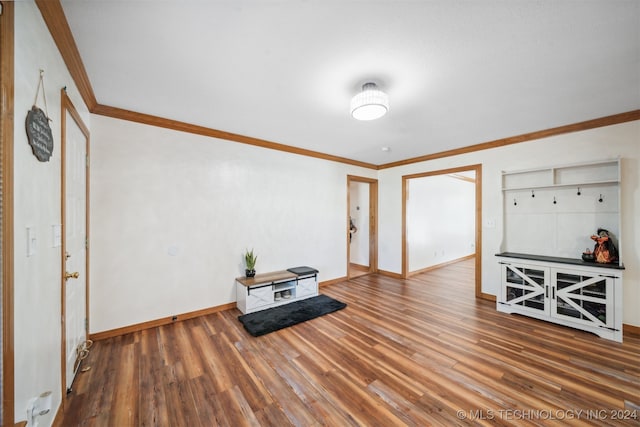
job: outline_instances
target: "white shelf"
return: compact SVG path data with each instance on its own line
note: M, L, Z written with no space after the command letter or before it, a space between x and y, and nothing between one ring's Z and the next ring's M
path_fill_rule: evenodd
M620 159L609 160L550 167L502 172L502 190L530 189L564 186L577 186L611 184L619 183L620 179Z
M275 284L273 288L274 292L279 292L290 289L294 289L296 286L296 282L294 281L287 281L287 282Z
M621 241L622 235L620 214L621 180L621 159L607 159L607 160L523 170L507 171L502 172L503 214L503 237L501 252L531 253L539 255L572 258L579 258L585 248L594 248L594 243L590 238L600 227L608 230L614 239L622 265Z
M620 181L616 180L610 180L606 181L598 181L577 183L565 184L538 185L530 185L519 187L515 187L503 188L503 191L507 192L512 191L535 190L538 189L551 189L556 188L560 189L567 188L583 188L593 186L610 186L619 185Z

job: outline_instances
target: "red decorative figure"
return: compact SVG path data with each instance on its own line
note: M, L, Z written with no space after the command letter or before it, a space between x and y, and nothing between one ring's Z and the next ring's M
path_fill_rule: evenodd
M590 238L596 242L593 253L595 257L595 261L599 263L612 263L618 260L618 254L614 244L611 238L608 230L600 228L597 231L597 235L592 235Z

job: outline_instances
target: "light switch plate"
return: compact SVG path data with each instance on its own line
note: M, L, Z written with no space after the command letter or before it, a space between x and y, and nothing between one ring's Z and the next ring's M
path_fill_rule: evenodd
M490 218L484 220L484 227L487 228L495 228L496 226L496 220L492 218Z
M27 257L31 257L31 256L35 255L36 251L36 242L37 244L35 230L33 227L27 227Z

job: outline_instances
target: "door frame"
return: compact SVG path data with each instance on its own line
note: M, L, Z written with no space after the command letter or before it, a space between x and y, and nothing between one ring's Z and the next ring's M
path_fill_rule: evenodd
M433 176L445 175L462 172L471 171L475 171L475 274L475 297L495 301L495 296L482 292L482 217L482 163L452 168L402 176L402 277L406 279L409 275L408 266L408 250L407 227L407 201L409 181L412 179Z
M67 126L67 112L68 112L85 137L85 149L86 153L85 172L85 225L86 241L85 264L85 300L86 334L89 335L89 288L89 279L90 275L89 262L90 254L89 235L90 231L89 226L90 185L89 166L90 132L63 87L61 91L61 204L62 241L60 255L61 265L61 379L61 393L62 399L61 408L65 409L67 392L66 385L66 289L65 271L66 235L66 148Z
M347 206L346 229L346 244L347 250L346 255L347 280L351 279L350 264L350 245L349 241L350 221L350 201L351 197L350 190L350 183L355 182L365 183L369 184L369 269L368 273L378 273L378 193L378 180L376 179L352 175L347 175Z
M1 1L2 11L0 15L0 39L2 55L0 55L0 100L0 131L2 148L1 169L3 186L2 191L2 266L2 386L2 414L1 425L13 425L15 416L14 339L14 191L13 187L14 177L14 96L15 78L14 63L15 59L14 36L15 25L14 20L14 1Z

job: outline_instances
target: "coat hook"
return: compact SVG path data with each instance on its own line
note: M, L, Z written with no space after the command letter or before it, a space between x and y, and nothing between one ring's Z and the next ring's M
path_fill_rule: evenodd
M557 204L556 198L554 195L553 200L553 204Z
M536 196L535 195L534 190L531 191L531 196L532 198Z
M577 195L580 196L581 195L581 191L579 186L577 190Z
M515 207L516 205L517 207L517 202L515 198L514 199L513 203Z
M598 202L599 201L601 204L603 201L603 197L601 193L599 196Z

